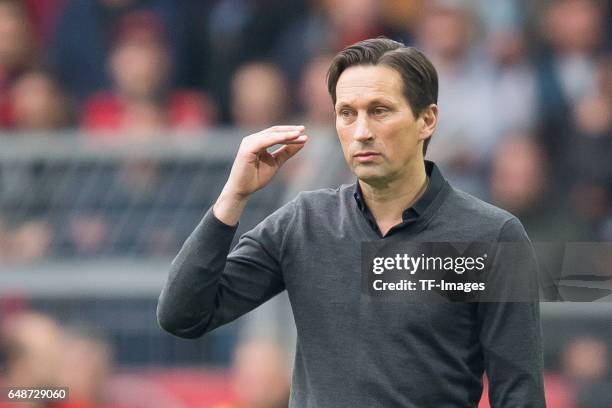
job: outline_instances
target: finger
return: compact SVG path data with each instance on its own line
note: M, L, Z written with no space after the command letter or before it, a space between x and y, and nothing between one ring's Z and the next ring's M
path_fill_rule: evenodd
M253 138L250 142L249 150L254 151L259 151L268 148L277 144L283 144L304 143L308 136L302 134L298 131L292 131L294 132L274 133L270 133Z
M294 156L298 152L305 146L305 142L298 144L288 144L278 149L272 153L272 155L278 165L281 166L290 158Z
M258 133L277 132L284 132L297 130L301 130L303 131L305 127L302 125L281 125L277 126L273 126Z
M284 155L284 153L288 151L292 151L294 147L297 148L301 148L305 145L306 141L298 143L286 144L280 147L272 152L268 152L272 157L276 158L282 155Z

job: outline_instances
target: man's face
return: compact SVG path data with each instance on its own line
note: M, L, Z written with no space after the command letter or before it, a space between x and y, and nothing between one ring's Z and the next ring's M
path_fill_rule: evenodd
M392 68L384 66L351 66L340 75L336 88L336 127L345 158L352 172L361 180L369 184L383 184L405 177L415 160L422 161L423 120L415 118L412 110L402 92L403 86L400 74Z

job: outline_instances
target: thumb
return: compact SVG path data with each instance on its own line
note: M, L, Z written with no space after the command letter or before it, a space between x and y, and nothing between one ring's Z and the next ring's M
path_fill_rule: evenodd
M298 152L304 147L305 143L299 144L288 144L283 146L277 150L272 153L272 155L276 162L279 167L283 165L287 160L293 156Z

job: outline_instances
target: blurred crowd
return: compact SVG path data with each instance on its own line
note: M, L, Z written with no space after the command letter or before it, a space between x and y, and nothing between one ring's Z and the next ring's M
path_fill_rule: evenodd
M54 320L46 315L33 312L21 312L3 320L0 332L0 347L2 359L2 371L0 379L3 386L28 388L39 387L69 387L70 401L57 406L68 408L76 407L87 408L101 406L101 402L106 399L106 386L112 371L112 352L107 342L92 330L62 327ZM0 400L0 407L22 406L27 407L43 407L47 405L39 402L9 404L3 397L4 403Z
M282 408L288 405L291 365L279 344L271 340L243 338L234 351L229 369L198 376L191 380L187 374L171 380L172 374L151 375L144 371L122 372L115 366L112 343L98 327L71 322L62 324L48 315L32 311L22 310L11 314L0 320L0 386L31 388L36 387L69 387L69 400L57 403L12 403L0 401L0 408L26 407L31 408L180 408L201 407L224 408ZM545 373L545 386L548 406L552 408L606 408L612 400L612 351L603 338L585 332L575 334L564 341L558 355ZM478 408L489 408L485 387L485 396Z
M438 70L440 119L428 153L454 185L513 212L522 220L533 240L587 241L612 239L612 136L610 132L612 89L609 10L604 0L552 0L535 2L520 0L288 0L90 0L0 0L0 128L12 136L27 138L45 132L79 129L86 139L106 143L145 140L172 131L201 134L203 130L229 125L245 133L280 123L301 123L311 128L330 129L326 134L333 139L334 116L324 79L331 57L340 49L359 40L382 35L419 47L430 57ZM36 259L48 253L53 233L38 213L16 223L0 216L0 258L20 258L15 248L23 248L24 259ZM72 234L84 237L74 245L83 246L104 233L104 225L89 218L75 226ZM149 163L136 163L126 170L144 176L144 186L157 169ZM308 166L297 166L292 173L298 179ZM169 255L177 245L167 245Z
M242 135L279 123L303 124L318 131L305 150L288 163L282 178L283 185L252 219L261 217L298 191L350 181L334 132L334 114L324 79L332 57L344 47L362 39L383 35L422 49L438 69L440 119L427 153L454 185L518 215L533 241L612 241L612 55L610 47L610 6L603 0L13 0L0 0L0 144L17 139L35 141L42 135L58 138L75 130L82 140L104 146L153 140L162 144L166 135L174 132L197 139L211 130L229 126ZM94 160L72 164L29 162L22 166L0 162L0 259L1 263L36 261L52 256L174 255L222 185L230 164L224 166L139 159L125 162ZM64 326L48 316L26 312L2 319L0 338L3 383L23 386L69 384L75 407L182 406L151 388L137 396L124 391L141 388L113 383L112 343L90 328ZM610 339L587 334L577 336L563 345L546 378L550 407L609 407L612 376ZM235 392L218 408L285 407L289 384L287 360L277 345L255 341L239 346L235 353L232 375Z
M253 340L241 342L233 353L232 366L223 374L219 373L214 377L200 377L201 383L196 383L195 388L209 388L218 387L219 391L198 394L196 389L190 391L201 399L185 398L185 392L173 392L172 387L162 381L163 375L151 376L144 372L127 374L119 372L115 366L112 345L98 327L81 324L62 324L44 313L22 310L0 320L0 387L21 388L27 389L60 387L67 388L68 397L65 401L53 402L46 401L16 402L6 401L4 394L0 399L0 408L188 408L192 407L239 408L280 408L287 406L290 386L290 366L278 345L271 341ZM188 390L188 385L183 384L183 388Z
M201 135L203 130L229 125L245 133L280 123L299 123L311 128L330 129L326 134L333 139L334 114L324 81L331 57L340 49L359 40L382 35L419 47L430 57L439 72L441 116L428 153L454 185L519 215L534 240L588 241L612 239L612 137L610 133L612 85L609 8L604 0L435 0L183 0L0 0L0 128L6 131L0 138L31 138L40 133L78 128L86 139L106 143L143 140L172 131ZM54 235L39 212L16 222L0 215L0 258L36 259L47 254ZM77 223L72 234L84 237L74 245L86 247L106 230L98 221L89 219ZM126 170L144 176L144 188L156 169L149 163L136 163ZM308 166L297 166L292 173L298 180ZM177 245L166 245L169 255ZM173 239L180 244L184 235Z

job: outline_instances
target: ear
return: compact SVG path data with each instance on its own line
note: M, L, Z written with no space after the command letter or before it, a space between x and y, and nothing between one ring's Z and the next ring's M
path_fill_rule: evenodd
M419 116L418 120L419 124L419 140L425 140L430 137L433 133L437 125L438 115L438 108L436 104L431 104L423 110Z

